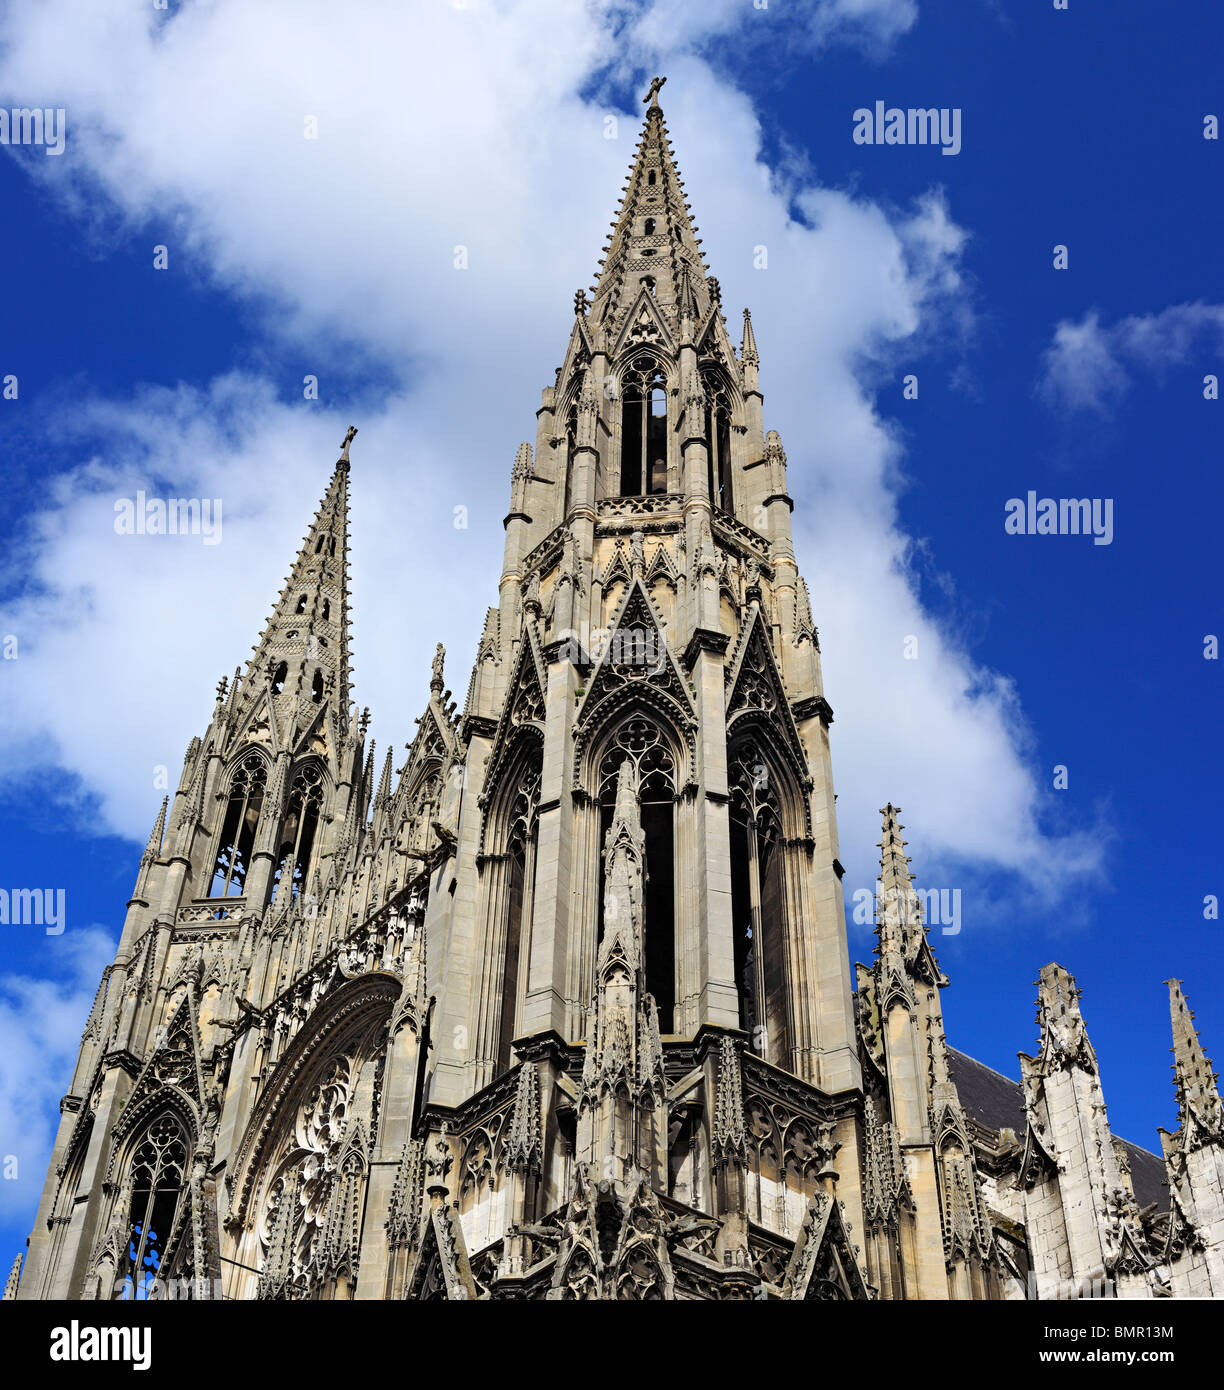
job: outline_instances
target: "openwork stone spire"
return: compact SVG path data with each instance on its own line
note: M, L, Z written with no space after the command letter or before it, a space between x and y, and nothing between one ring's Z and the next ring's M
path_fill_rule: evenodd
M249 663L242 688L245 704L259 699L268 685L279 700L308 714L309 706L325 704L334 712L342 735L347 735L351 683L348 578L348 486L350 467L348 452L355 430L351 428L326 490Z
M713 301L712 282L707 280L699 240L691 219L661 108L657 102L658 86L652 86L649 108L599 275L589 321L611 331L645 288L674 326L679 322L682 291L694 296L697 313L707 314Z

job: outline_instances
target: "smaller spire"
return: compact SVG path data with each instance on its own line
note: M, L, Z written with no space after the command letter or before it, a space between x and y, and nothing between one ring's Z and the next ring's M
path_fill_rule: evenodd
M367 755L361 783L361 794L358 803L361 813L360 819L362 823L368 820L372 793L374 785L374 759L376 747L376 740L371 740L367 751Z
M882 819L882 838L878 845L881 850L879 891L877 897L877 934L882 955L892 952L908 955L914 930L922 931L920 904L917 900L909 867L910 859L905 853L906 846L900 832L905 828L899 820L900 809L889 802L880 812Z
M411 1007L417 1026L418 1036L422 1030L430 1000L427 994L428 957L424 905L418 898L409 902L409 913L413 926L408 952L408 962L405 970L404 997Z
M164 797L141 860L142 865L147 865L155 861L160 854L163 838L169 798Z
M743 313L743 335L741 349L741 360L744 364L759 367L760 361L749 308L744 308Z
M393 768L393 747L389 745L376 795L374 801L374 809L376 813L384 807L390 799Z
M1169 988L1173 1039L1174 1071L1180 1123L1184 1128L1191 1117L1200 1126L1209 1131L1219 1131L1223 1118L1216 1074L1209 1059L1204 1052L1194 1022L1194 1014L1185 1000L1179 980L1171 979L1166 982Z
M23 1253L18 1253L11 1268L3 1293L3 1301L12 1301L16 1299L19 1284L23 1258Z
M618 823L626 823L636 830L640 823L640 815L632 761L627 758L621 763L618 773L612 826L609 832L610 840L618 827Z

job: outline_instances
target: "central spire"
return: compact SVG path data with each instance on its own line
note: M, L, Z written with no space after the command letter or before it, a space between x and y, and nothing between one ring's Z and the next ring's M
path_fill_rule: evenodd
M342 733L347 731L351 687L348 598L348 488L350 468L349 449L358 430L349 427L325 493L249 663L240 697L235 683L234 697L259 701L266 686L278 701L284 700L300 710L299 724L305 724L315 706L327 705L334 711Z
M699 244L657 95L666 78L655 78L647 95L648 110L622 200L595 286L590 322L611 331L643 292L650 294L673 326L678 324L682 307L689 307L696 317L703 318L718 297L717 282L707 279Z

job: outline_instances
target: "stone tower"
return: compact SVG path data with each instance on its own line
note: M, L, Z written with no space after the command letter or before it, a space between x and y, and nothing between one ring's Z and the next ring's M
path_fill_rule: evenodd
M350 705L346 525L352 432L248 669L221 683L208 728L190 743L173 803L162 807L140 864L115 961L105 972L83 1037L26 1263L14 1265L6 1297L689 1299L995 1298L1058 1294L1058 1271L1133 1266L1153 1290L1154 1241L1195 1251L1194 1281L1220 1279L1220 1100L1193 1035L1177 1034L1182 1130L1166 1144L1178 1222L1139 1209L1112 1146L1069 976L1043 971L1043 1051L1018 1088L948 1048L939 998L947 983L932 950L894 806L884 808L875 963L850 969L818 636L792 544L786 452L764 424L757 341L746 310L738 349L705 265L659 106L657 80L596 286L578 293L563 364L541 395L535 436L514 453L498 601L488 612L462 710L446 689L442 648L407 756L377 763L367 719ZM1032 1156L1021 1159L1011 1107L1032 1120ZM1101 1113L1076 1149L1073 1114Z

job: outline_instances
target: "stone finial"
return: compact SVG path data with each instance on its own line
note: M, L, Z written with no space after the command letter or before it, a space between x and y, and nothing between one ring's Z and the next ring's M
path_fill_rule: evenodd
M659 109L658 94L662 87L666 82L668 78L656 76L651 80L650 89L642 101L651 109Z
M723 1037L720 1043L712 1141L716 1162L723 1164L734 1161L747 1165L748 1151L744 1110L742 1078L738 1053L731 1037Z
M357 427L350 425L342 441L341 452L338 462L342 463L346 465L349 463L349 451L352 442L358 432Z
M765 457L768 461L786 465L786 458L779 432L772 429L766 433L765 452Z

